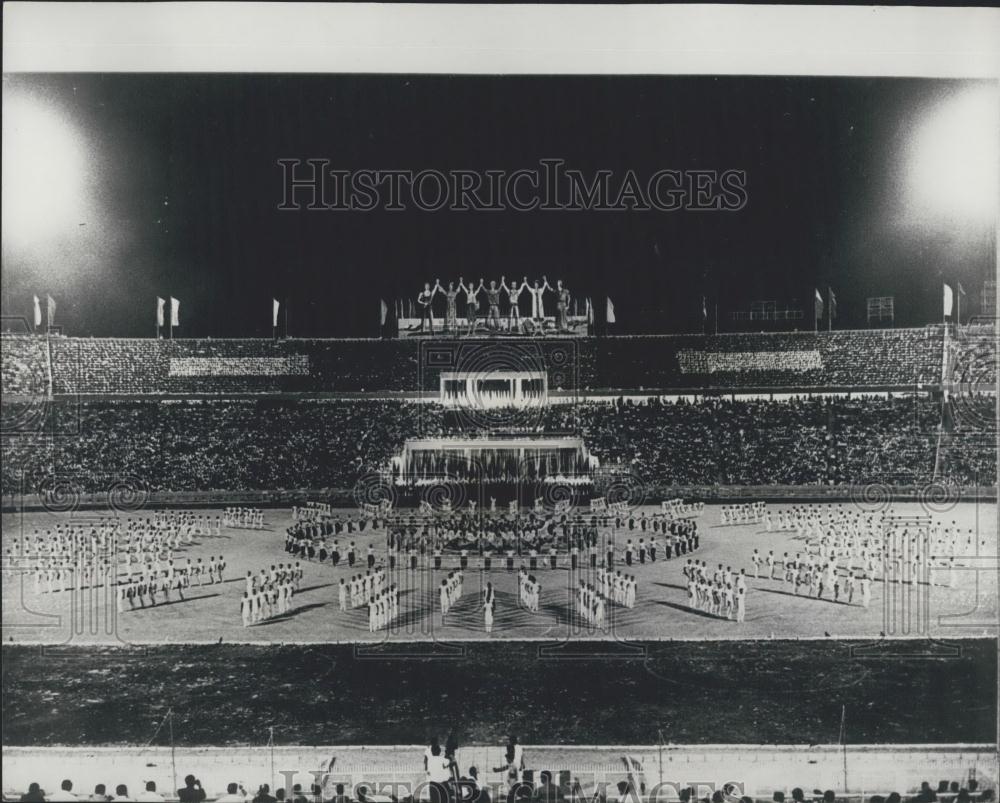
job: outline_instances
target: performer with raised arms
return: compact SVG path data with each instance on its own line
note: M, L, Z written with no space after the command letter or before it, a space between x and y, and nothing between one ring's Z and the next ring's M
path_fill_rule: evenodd
M527 288L532 300L532 319L537 323L543 323L545 318L544 305L544 292L553 290L548 283L547 278L543 276L541 286L536 278L533 285Z
M435 295L440 286L439 280L435 280L435 286L433 289L430 284L425 282L423 291L418 294L417 299L421 317L420 326L420 331L424 332L424 322L427 322L431 333L433 334L433 319L432 302Z
M508 314L508 331L515 331L515 320L519 330L521 322L519 307L519 298L521 293L527 286L527 277L523 277L523 282L519 287L515 280L508 286L502 277L501 282L501 286L508 294L510 304L510 308Z
M479 309L478 295L483 289L484 283L481 277L478 288L474 288L472 281L466 286L461 276L459 282L459 287L466 295L466 316L469 326L468 335L474 334L478 323L478 307Z

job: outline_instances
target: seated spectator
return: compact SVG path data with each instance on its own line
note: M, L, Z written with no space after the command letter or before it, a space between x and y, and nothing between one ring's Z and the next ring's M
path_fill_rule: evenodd
M246 799L246 794L237 783L232 782L227 785L227 791L225 795L217 798L216 803L245 803Z
M179 803L200 803L206 798L206 794L201 785L199 780L193 775L188 774L185 778L185 786L177 791Z
M72 793L73 783L68 779L62 781L60 791L51 795L47 799L50 801L74 801L78 800L78 797Z
M40 785L36 782L29 783L28 791L21 795L20 800L25 803L44 803L45 797Z
M145 787L145 791L136 796L136 800L140 803L164 803L165 798L156 791L156 783L153 781L147 781Z
M276 803L276 798L270 794L270 789L269 784L261 784L256 794L254 797L252 803Z

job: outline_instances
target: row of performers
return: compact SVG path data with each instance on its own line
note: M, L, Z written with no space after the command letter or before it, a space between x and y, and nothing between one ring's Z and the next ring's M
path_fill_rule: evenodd
M481 277L478 286L473 282L466 284L461 276L457 284L452 280L444 288L437 278L432 286L428 281L416 298L420 319L420 332L427 324L430 332L434 332L434 299L440 292L445 300L444 331L458 333L459 299L464 298L463 310L470 334L474 333L482 320L488 330L500 330L505 318L508 331L521 326L520 299L524 293L531 303L531 320L540 325L546 318L545 293L555 294L556 324L560 331L568 331L571 300L569 289L558 279L554 289L543 275L541 282L535 279L530 285L526 275L519 284L515 279L509 285L502 275L499 284L493 279L487 284ZM485 295L485 305L480 304L480 295Z
M452 528L435 529L425 528L414 531L407 529L390 529L387 538L388 549L392 552L425 555L429 553L460 552L483 555L511 553L519 555L553 550L571 552L597 552L602 546L613 552L617 551L613 539L601 539L599 527L582 524L558 524L551 522L542 528L513 529L500 527L478 529ZM651 533L648 538L640 537L636 544L629 538L621 551L625 563L631 564L633 559L644 563L647 555L655 557L657 544L654 534L661 534L663 554L668 558L697 548L699 537L696 523L688 521L673 521Z
M670 519L666 514L593 512L548 513L529 511L515 513L484 510L471 511L467 510L448 512L438 510L432 512L400 511L369 517L355 515L340 515L324 516L316 520L295 522L287 531L310 539L364 532L368 530L392 530L410 535L432 536L449 530L469 533L545 531L550 532L554 527L566 538L570 531L584 527L669 534L676 534L697 530L697 522L692 519Z

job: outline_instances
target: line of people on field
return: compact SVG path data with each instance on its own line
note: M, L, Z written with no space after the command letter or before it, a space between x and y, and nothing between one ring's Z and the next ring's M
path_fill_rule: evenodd
M709 570L706 562L689 559L682 570L686 580L689 607L717 617L742 623L746 617L747 578L743 569L737 574L729 567L723 568L721 563L714 572Z
M464 573L460 570L454 570L449 572L447 576L442 579L439 589L439 604L442 616L446 615L459 600L464 592Z
M521 606L530 612L537 613L539 609L541 587L534 574L529 574L526 568L522 566L519 570L518 575L518 581L519 599Z
M271 566L269 571L262 568L256 576L251 570L246 573L246 588L240 603L240 610L244 628L290 612L294 594L299 590L303 573L299 563L286 565L284 563Z
M247 508L234 506L224 508L223 517L223 522L227 527L242 529L263 529L265 525L264 522L264 510L257 508Z

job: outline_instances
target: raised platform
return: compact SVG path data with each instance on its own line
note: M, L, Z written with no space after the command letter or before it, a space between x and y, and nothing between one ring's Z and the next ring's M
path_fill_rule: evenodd
M526 317L512 323L505 317L501 318L499 326L494 329L487 325L485 319L480 318L475 333L469 333L469 321L465 318L458 318L456 322L456 331L450 332L446 331L445 318L433 317L434 332L429 331L426 321L421 329L421 318L397 318L399 338L441 337L450 334L464 338L468 337L494 339L530 337L586 337L589 333L588 319L584 316L568 316L569 329L559 330L557 318L549 316L540 321Z

